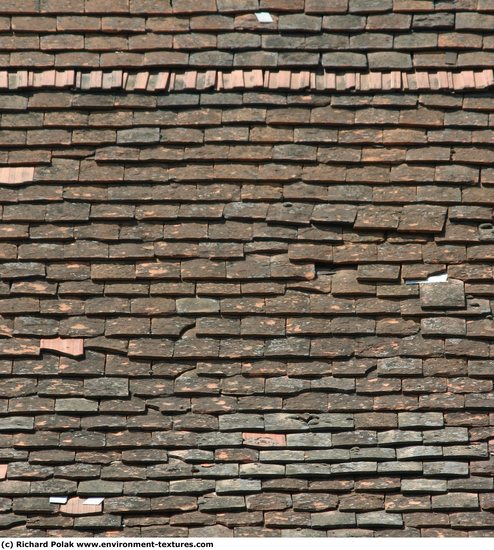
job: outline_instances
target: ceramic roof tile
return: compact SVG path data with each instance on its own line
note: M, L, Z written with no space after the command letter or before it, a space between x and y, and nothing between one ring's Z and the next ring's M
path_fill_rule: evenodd
M254 31L272 39L265 42L264 62L258 47L245 51L243 58L247 63L274 63L278 52L284 60L285 53L278 50L276 44L281 44L284 30L299 33L302 39L318 37L327 30L339 33L347 39L345 49L338 54L353 59L363 55L362 66L380 67L390 70L396 67L410 69L412 65L418 68L446 69L450 63L440 52L455 53L458 47L466 48L452 63L460 68L478 67L492 55L488 39L482 44L482 35L488 36L490 12L476 12L474 6L464 3L449 12L423 1L407 5L379 2L377 8L368 3L355 9L343 2L329 7L318 2L291 4L288 10L281 2L255 8L253 4L224 5L213 1L205 1L194 6L186 4L171 8L150 2L113 2L107 12L86 0L83 10L66 3L56 4L60 11L33 4L32 10L6 11L4 19L12 18L12 30L25 33L23 45L32 61L42 66L57 64L74 68L107 66L142 62L170 67L177 62L179 52L183 63L201 45L197 40L191 40L190 29L199 30L210 43L208 55L209 62L232 64L233 55L227 61L213 45L236 25L239 39L232 43L232 51L241 46L242 40ZM5 67L23 66L25 54L20 51L8 26L1 29L4 35ZM56 57L36 51L40 31L44 50L52 42L56 48ZM260 23L254 14L267 9L275 22ZM147 45L149 30L163 41ZM392 44L386 39L386 33L401 31ZM424 56L419 51L427 45L429 52ZM93 32L93 36L85 38L83 32ZM300 59L309 54L299 52ZM120 50L118 55L108 49ZM91 44L91 52L84 47ZM109 49L112 40L116 46ZM286 52L288 58L294 54Z
M161 2L143 0L6 2L0 20L0 146L0 429L2 441L0 482L5 536L223 536L296 535L474 536L491 532L492 461L489 457L489 411L493 406L490 340L493 248L490 89L493 85L490 2L461 1L450 7L428 1L213 0ZM265 24L254 14L265 11L274 20ZM66 495L67 503L50 503L50 497Z

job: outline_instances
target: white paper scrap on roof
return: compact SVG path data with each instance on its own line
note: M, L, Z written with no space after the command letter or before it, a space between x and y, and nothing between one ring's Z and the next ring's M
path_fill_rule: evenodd
M103 503L104 499L104 497L91 497L84 500L83 505L99 505Z
M257 20L262 23L272 23L273 21L273 19L270 13L268 12L258 12L256 13L255 13Z

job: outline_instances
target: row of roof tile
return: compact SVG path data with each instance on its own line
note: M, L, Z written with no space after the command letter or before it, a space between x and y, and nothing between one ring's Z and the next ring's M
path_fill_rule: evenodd
M170 71L156 72L128 72L123 70L82 72L73 70L63 70L0 72L0 89L20 90L34 88L64 88L86 90L114 90L159 92L209 90L233 90L240 91L248 89L334 91L409 91L486 89L494 84L494 74L492 69L456 71L428 71L406 72L397 70L389 72L359 72L341 73L281 70L277 71L258 70L247 70L222 71L216 70L179 72ZM349 59L340 67L345 68L358 66Z

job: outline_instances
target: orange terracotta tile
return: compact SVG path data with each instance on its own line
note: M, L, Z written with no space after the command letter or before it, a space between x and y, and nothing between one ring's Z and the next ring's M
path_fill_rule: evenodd
M266 89L269 85L269 71L265 71L263 74L263 85Z
M135 90L142 91L146 89L148 83L149 77L149 73L147 72L141 72L136 75L136 78L134 88Z
M91 71L89 79L89 88L92 89L97 89L102 87L102 79L103 75L102 71Z
M438 73L429 73L428 76L430 85L430 89L434 90L438 90L439 88L439 80L437 74Z
M0 71L0 88L8 88L8 75L7 71Z
M355 73L347 73L344 77L345 88L348 89L355 89L356 87L356 77Z
M383 73L382 76L382 89L385 90L389 90L391 89L392 81L391 73Z
M71 356L78 357L84 355L84 340L76 338L67 339L59 338L52 338L48 339L41 339L40 344L40 348L46 350L56 351L63 354Z
M424 89L428 89L430 86L428 73L420 71L422 72L420 72L415 73L415 75L417 87L419 90Z
M65 84L65 71L56 71L55 82L56 87L63 87Z
M68 500L66 504L60 506L60 513L67 515L79 516L84 515L91 515L98 514L102 512L102 504L98 505L88 505L84 504L85 499L78 497L73 497Z
M316 84L315 87L317 90L323 91L325 88L325 75L323 74L316 74L315 77Z
M223 89L224 85L223 80L223 74L221 71L217 71L217 76L215 84L216 89L219 90Z
M449 72L447 72L448 83L448 87L451 89L455 88L454 87L453 73Z
M300 80L302 88L308 88L310 85L310 72L308 71L302 71L300 74Z
M168 86L169 82L169 72L160 72L157 79L155 89L158 90L166 90Z
M417 84L416 73L408 73L407 76L407 89L412 90L417 90Z
M210 88L215 87L216 83L217 73L218 72L214 70L210 70L206 72L204 76L204 88L206 89Z
M463 73L453 73L453 86L455 90L460 90L464 89L465 85L463 75Z
M277 72L271 72L267 71L268 83L269 90L270 89L277 89L278 87L278 77L279 73Z
M346 89L345 75L340 73L340 75L336 75L336 89L339 91L347 90Z
M34 167L0 167L0 183L7 184L18 184L33 181L34 175Z
M253 70L244 72L244 80L246 87L251 88L258 87L263 85L263 70Z
M184 89L188 90L192 90L196 88L197 76L197 71L187 71L184 76Z
M485 82L486 80L486 86L490 86L494 84L494 71L491 69L487 69L483 71Z
M369 75L367 74L361 74L360 77L359 89L363 91L368 91L370 87L369 82Z
M482 71L480 72L476 71L475 73L474 71L475 87L478 88L482 88L486 87L487 84Z
M173 90L175 87L176 74L174 73L170 73L169 76L168 84L168 88L169 90Z
M439 88L441 89L445 89L449 88L449 83L447 73L446 71L439 71L437 74L439 82Z
M223 85L223 89L229 90L233 88L231 78L231 73L223 73L222 75Z
M243 88L244 86L244 71L242 70L236 70L231 73L231 83L232 87L236 89Z
M28 86L28 72L26 71L18 71L17 74L17 88L24 88Z
M316 87L316 74L312 72L310 74L310 81L309 86L311 89L315 89Z
M402 86L404 90L408 89L408 74L405 72L403 72L402 75Z
M36 87L40 87L44 84L41 83L43 82L42 73L36 72L33 76L33 86ZM8 79L8 75L9 74L5 73L7 77ZM8 88L8 83L7 86Z
M298 90L303 89L309 87L310 83L310 73L307 71L303 71L299 72L293 72L291 75L291 83L290 85L291 89Z
M56 71L54 70L47 70L49 71L44 71L42 74L42 85L45 86L55 86L56 80Z
M123 75L123 71L121 70L116 70L111 72L111 87L113 88L117 88L122 86Z
M105 72L103 74L102 84L102 88L105 90L107 90L111 89L112 76L111 73Z
M470 70L468 71L464 71L462 72L464 83L465 88L473 88L475 87L475 83L474 72Z
M378 90L382 89L382 74L378 72L373 72L369 73L369 89L372 90Z

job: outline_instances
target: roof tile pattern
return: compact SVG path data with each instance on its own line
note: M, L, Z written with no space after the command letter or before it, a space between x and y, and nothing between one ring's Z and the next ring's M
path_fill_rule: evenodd
M1 483L3 534L57 536L116 531L127 536L279 536L286 528L301 536L333 535L460 536L490 534L494 524L492 509L492 349L492 180L490 160L491 107L487 96L472 94L306 94L245 91L170 94L42 91L1 95L2 113L1 255L0 427L5 478ZM69 496L68 504L50 504L49 496ZM102 505L84 505L85 497L105 497Z
M494 11L492 2L479 0L439 1L380 0L376 2L353 0L326 2L319 0L283 1L257 0L236 2L216 0L191 1L187 0L109 0L103 4L95 1L24 0L21 7L15 0L4 0L0 22L0 66L22 68L52 68L63 69L79 67L106 68L152 67L237 68L302 68L306 70L326 67L339 69L402 70L491 68L494 57L494 45L491 34ZM274 20L270 23L261 23L255 14L267 10Z
M228 536L490 536L494 535L492 286L494 252L492 142L492 3L488 1L370 0L159 0L3 0L0 21L0 517L2 536L62 536L100 535L195 537ZM262 24L255 13L268 11L274 21Z

